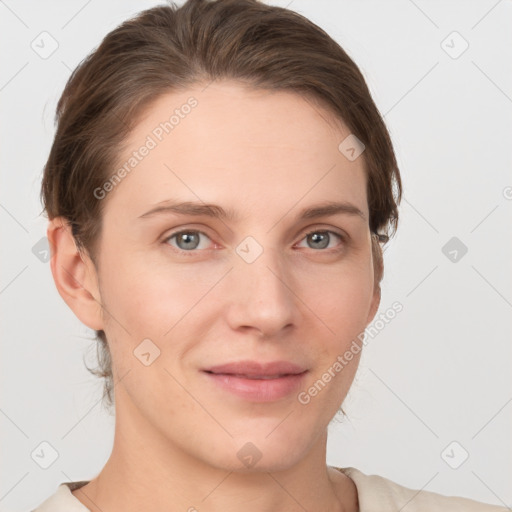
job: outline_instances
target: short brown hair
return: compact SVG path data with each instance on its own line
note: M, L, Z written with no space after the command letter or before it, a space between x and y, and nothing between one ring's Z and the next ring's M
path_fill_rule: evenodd
M181 6L160 6L143 11L107 34L98 48L82 61L70 76L57 106L56 115L57 130L44 171L41 196L48 218L63 216L69 223L78 248L85 249L95 264L101 229L104 203L92 193L112 175L122 146L144 109L160 95L214 80L234 79L257 88L290 91L319 102L344 123L365 146L364 155L372 248L375 265L375 282L378 287L383 275L382 249L379 242L385 242L395 233L398 222L398 205L401 199L401 180L390 136L359 69L343 49L321 28L294 11L264 4L257 0L189 0ZM99 369L91 372L104 378L104 397L110 407L113 403L113 388L110 352L104 331L96 330Z

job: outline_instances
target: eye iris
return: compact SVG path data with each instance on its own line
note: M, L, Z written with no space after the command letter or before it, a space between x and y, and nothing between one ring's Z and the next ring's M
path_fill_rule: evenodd
M177 241L178 246L182 249L194 249L198 247L199 241L199 237L197 233L189 232L183 232L176 235ZM185 241L185 246L180 246L180 242Z
M329 233L316 232L309 235L310 240L317 242L317 241L324 242L316 246L315 248L319 249L318 248L322 249L327 247L329 242Z

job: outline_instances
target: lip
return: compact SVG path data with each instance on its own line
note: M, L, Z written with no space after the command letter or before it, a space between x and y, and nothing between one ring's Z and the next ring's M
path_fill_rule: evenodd
M264 363L253 361L240 361L238 362L215 366L203 371L208 379L221 389L249 401L262 403L275 401L286 397L299 389L308 370L294 363L283 361Z
M244 360L210 367L203 370L216 374L228 374L235 375L258 376L289 375L287 374L299 374L305 372L306 368L294 363L286 361L262 362L248 360Z

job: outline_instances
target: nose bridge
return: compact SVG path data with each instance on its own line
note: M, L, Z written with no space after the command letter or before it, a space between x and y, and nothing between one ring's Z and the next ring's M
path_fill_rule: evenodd
M275 332L295 321L296 298L290 282L292 277L283 255L278 249L260 244L254 237L247 237L236 248L235 263L231 278L233 300L230 320L235 328L240 326L253 327L267 334Z

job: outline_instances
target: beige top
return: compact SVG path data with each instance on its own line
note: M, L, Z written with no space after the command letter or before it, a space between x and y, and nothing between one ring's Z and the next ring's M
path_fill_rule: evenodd
M342 472L353 480L356 486L359 500L359 512L396 512L402 509L406 512L502 512L510 509L504 507L486 504L462 497L448 496L422 490L415 490L404 487L392 481L377 475L367 475L354 468L335 468ZM31 512L91 512L70 492L85 485L89 481L78 481L61 483L56 492Z

